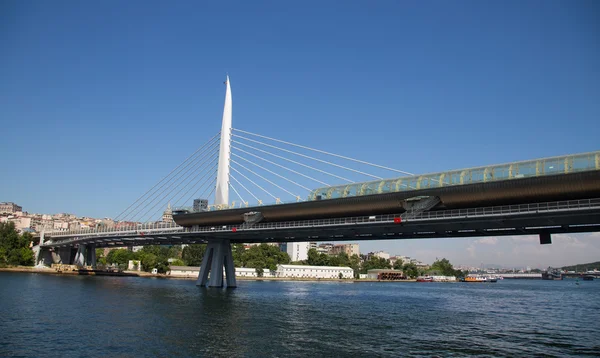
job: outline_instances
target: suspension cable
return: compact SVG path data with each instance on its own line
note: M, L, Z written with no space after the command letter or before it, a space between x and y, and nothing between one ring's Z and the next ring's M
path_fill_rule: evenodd
M181 163L168 174L164 177L145 193L141 196L122 212L114 219L115 221L128 210L157 186L164 180L168 177L176 170L198 153L203 148L220 135L220 130L216 135L211 138L203 145L199 148L193 153L189 156Z
M260 198L259 200L258 197L257 197L247 188L231 174L230 173L230 177L237 183L253 197L258 201L256 202L260 202Z
M165 190L170 189L170 191L165 195L159 198L159 197L155 198L151 203L157 202L150 210L152 210L158 205L166 198L175 190L181 186L181 184L185 182L194 172L192 171L190 174L175 186L170 188L165 188L159 195L159 196L163 194ZM206 164L206 160L200 165L192 169L196 170L205 166ZM175 195L177 195L190 184L188 183ZM203 173L200 170L197 175L191 180L193 180ZM212 161L209 161L208 164L216 160L214 154ZM146 211L141 218L145 217L149 211Z
M312 189L310 189L285 177L274 172L260 165L241 156L236 154L237 153L232 153L233 156L237 157L266 171L298 186L308 191L312 191Z
M182 198L186 196L192 190L197 187L198 183L203 179L211 172L215 173L217 166L218 168L218 164L214 164L210 170L206 171L205 175L203 176L199 179L183 194L175 201L176 204L180 203ZM201 188L206 184L205 180L202 185L199 187Z
M259 174L258 174L250 169L232 159L231 160L234 164L238 165L246 170L262 179L275 186L281 190L299 199L299 195L297 195L289 191L275 183L266 178Z
M245 143L234 140L231 142L242 145L249 148L253 149L257 151L265 153L270 155L284 160L310 169L335 177L336 178L350 182L354 182L352 180L333 174L320 169L316 168L310 166L278 155L246 144Z
M346 170L358 173L367 176L377 179L382 179L382 177L377 176L364 172L350 168L334 163L299 153L283 148L275 146L262 142L241 136L239 135L233 134L233 136L252 142L259 144L279 150L309 159L327 164L333 166ZM236 142L241 144L240 142L236 141Z
M210 197L210 196L215 189L216 187L216 181L217 181L216 177L211 181L211 185L210 185L204 190L200 196L200 197L204 197L204 193L206 193L206 190L212 186L213 189L211 191L206 197L206 198ZM188 197L187 201L191 200L200 190L202 188L200 187L191 195L193 196Z
M258 184L256 183L245 175L233 167L231 167L235 172L241 175L247 180L265 192L272 197L277 200L278 198L276 197L268 191Z
M190 187L187 192L180 196L176 203L184 196L196 186L198 182L204 178L209 174L211 173L210 171L206 171L204 175ZM189 184L186 186L179 190L179 192L172 196L169 200L169 202L173 201L174 197L179 194L182 190L189 186ZM162 210L159 206L158 210L153 213L147 218L150 219ZM200 188L204 187L210 178L206 178L208 179L204 181L200 187ZM213 174L216 170L214 168L217 166L213 166Z
M401 173L407 175L413 175L415 174L404 171L375 164L360 160L320 150L292 143L261 135L246 131L238 129L232 128L232 130L267 139L289 145L309 150L317 152L328 155L334 156L339 158L356 162L396 172Z
M197 161L202 159L206 157L206 152L211 152L209 151L216 149L215 144L219 142L219 140L215 141L214 140L216 137L211 138L212 143L207 143L204 145L209 144L213 147L207 148L202 151L203 155L202 156L198 155L195 159L190 162L184 167L179 169L175 175L165 182L145 199L138 203L137 206L127 213L127 217L122 217L125 219L131 217L140 211L142 211L137 209L149 200L154 195L164 188L165 186L186 173L190 170L189 167L196 165ZM185 168L186 170L182 175L181 173ZM154 202L155 198L149 202L151 203Z
M143 222L143 220L149 212L155 208L160 205L164 205L164 202L168 202L172 201L174 197L178 195L186 188L190 186L191 180L190 182L180 189L172 196L167 200L166 200L168 195L169 197L171 194L179 185L175 187L172 191L168 193L164 196L151 208L143 214L140 218ZM201 180L207 176L210 172L208 171L200 171L194 178L194 179L204 172L204 175L197 181ZM149 218L150 218L162 209L159 206L159 209L152 214ZM204 182L202 186L205 184Z
M240 194L236 189L230 181L229 184L230 186L239 198L241 200L242 204L246 202L244 200Z
M326 186L330 186L330 185L317 179L311 177L279 164L274 162L258 156L254 154L243 150L234 146L231 147L242 152L250 155L256 158L280 167L284 169L299 175L317 182Z
M166 182L159 188L157 190L153 195L156 194L158 195L155 197L148 203L145 205L150 205L156 201L160 195L170 188L163 188L168 184L175 179L180 179L184 175L191 171L203 166L206 160L203 161L207 156L214 155L214 151L219 147L215 146L216 142L214 142L212 148L206 153L201 157L194 160L194 162L201 161L198 163L194 163L193 167L185 166L189 167L186 171L181 174L180 173L184 168L181 169L177 175ZM133 215L137 215L145 209L142 208L138 209L141 205L145 203L149 198L147 198L136 206L136 208L129 213L127 217L136 217ZM182 182L180 182L173 188L171 188L171 192L181 185ZM212 149L212 153L210 152ZM186 178L184 181L188 179Z

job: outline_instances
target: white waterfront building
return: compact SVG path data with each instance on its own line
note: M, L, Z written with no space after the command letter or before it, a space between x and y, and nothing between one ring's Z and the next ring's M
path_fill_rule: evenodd
M347 267L319 266L293 265L277 265L276 277L281 278L324 278L335 279L340 278L340 273L342 274L342 278L352 279L354 276L354 269Z

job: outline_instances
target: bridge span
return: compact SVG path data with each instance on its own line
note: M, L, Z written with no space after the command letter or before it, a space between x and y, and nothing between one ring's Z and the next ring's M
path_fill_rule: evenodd
M40 246L46 255L40 255L39 260L50 263L56 255L63 262L73 262L80 265L95 265L95 248L207 243L216 251L225 247L224 261L230 251L230 243L367 240L472 237L518 235L539 235L541 244L551 243L551 234L600 231L600 198L592 199L461 209L454 209L417 212L408 210L402 213L379 215L260 223L252 224L184 227L174 224L163 223L139 225L133 227L109 228L103 231L83 231L75 233L53 233ZM202 261L210 266L210 261ZM229 286L236 284L230 281Z

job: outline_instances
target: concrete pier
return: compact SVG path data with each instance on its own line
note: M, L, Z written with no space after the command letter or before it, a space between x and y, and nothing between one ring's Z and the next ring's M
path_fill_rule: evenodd
M231 247L229 240L209 240L207 247L200 269L196 285L203 287L206 287L208 282L208 287L223 287L224 270L225 272L226 283L225 287L230 288L237 287Z

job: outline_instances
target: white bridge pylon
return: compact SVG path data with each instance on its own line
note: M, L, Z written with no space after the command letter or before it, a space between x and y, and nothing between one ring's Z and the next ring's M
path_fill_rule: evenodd
M210 287L223 287L223 270L225 270L226 280L226 287L233 288L237 286L235 275L235 268L233 263L231 246L229 240L213 240L208 241L207 247L199 272L197 283L198 286L205 287L208 283ZM227 76L225 81L226 87L226 93L223 113L216 186L214 204L220 206L229 204L229 188L231 145L232 117L232 101L229 77Z
M229 188L231 145L232 117L232 101L229 77L227 76L225 83L226 85L226 93L222 121L221 134L218 167L214 205L227 205L229 202Z

